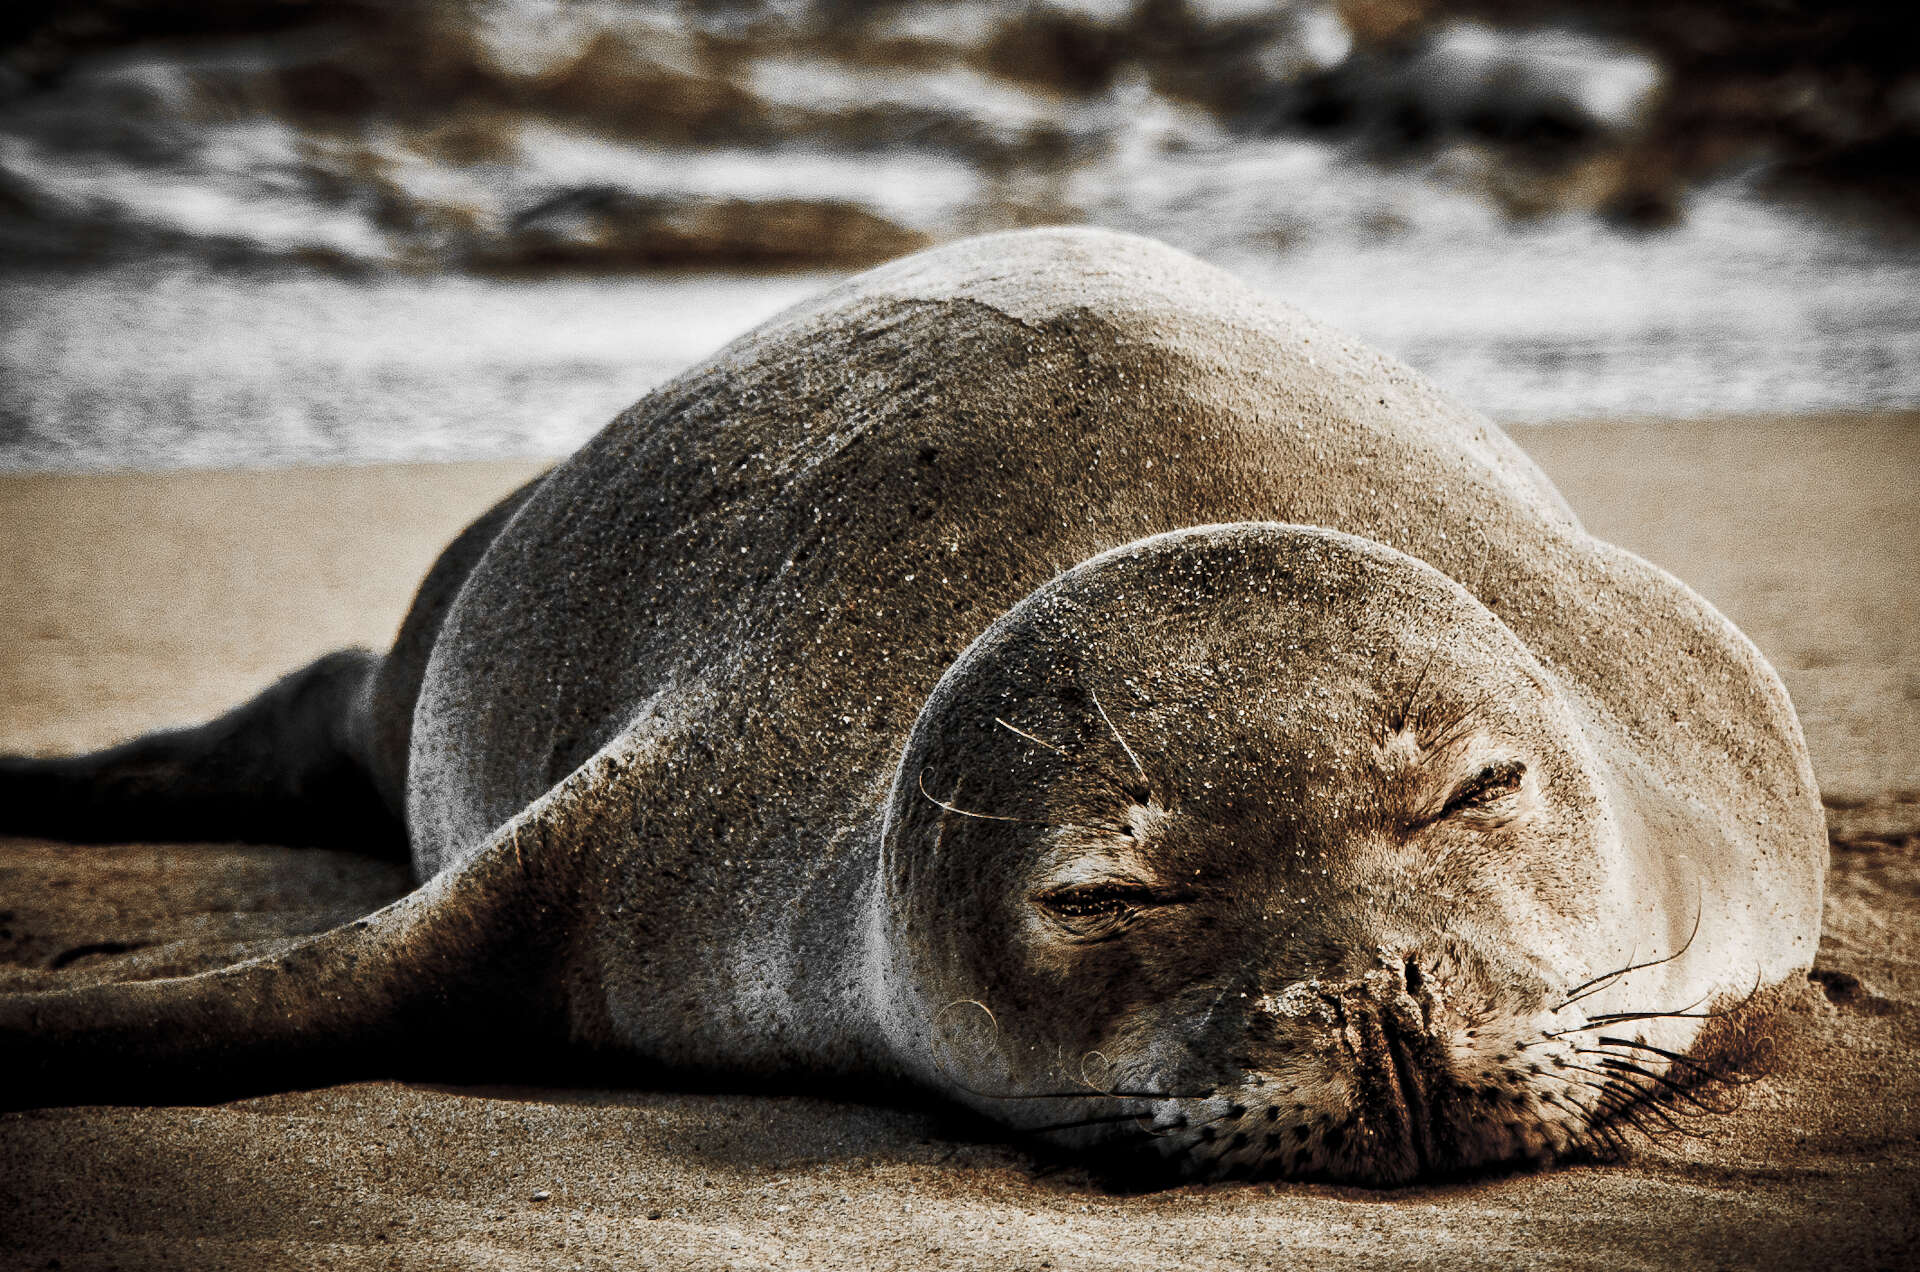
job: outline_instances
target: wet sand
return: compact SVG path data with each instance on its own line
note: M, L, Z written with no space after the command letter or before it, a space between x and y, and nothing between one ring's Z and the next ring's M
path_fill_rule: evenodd
M1746 1090L1741 1108L1612 1163L1385 1193L1317 1185L1215 1185L1116 1197L930 1114L793 1096L363 1084L196 1109L92 1108L0 1115L0 1267L128 1267L1143 1267L1908 1267L1920 1262L1920 767L1919 414L1681 424L1646 421L1514 430L1593 529L1685 578L1735 619L1782 671L1805 725L1836 839L1818 978L1794 997L1773 1075ZM0 751L77 749L217 712L320 651L388 639L422 570L455 529L539 465L492 463L231 474L1 477ZM404 871L343 853L226 846L80 848L0 839L0 990L208 967L268 940L330 926L404 891Z

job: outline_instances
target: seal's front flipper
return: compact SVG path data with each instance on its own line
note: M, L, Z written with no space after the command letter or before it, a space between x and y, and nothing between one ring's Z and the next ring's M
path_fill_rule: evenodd
M367 760L367 695L382 660L364 650L333 653L277 682L251 701L202 726L150 734L101 752L58 759L0 758L0 833L37 835L77 842L220 840L347 846L388 856L405 856L405 833L398 814L380 795Z
M507 1078L566 1042L566 990L560 971L568 932L577 929L574 852L554 850L535 804L465 861L369 917L314 937L286 952L193 976L0 997L0 1107L39 1107L62 1104L195 1102L372 1077Z

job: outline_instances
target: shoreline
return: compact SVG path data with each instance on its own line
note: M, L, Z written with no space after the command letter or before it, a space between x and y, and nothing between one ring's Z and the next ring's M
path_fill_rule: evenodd
M151 261L28 273L0 270L0 375L12 392L0 404L0 470L187 462L199 466L439 460L571 451L613 414L754 326L846 277L836 270L767 275L723 271L529 277L378 272L349 277L299 269L227 271ZM1351 219L1327 209L1305 240L1283 251L1211 241L1160 223L1093 217L1091 223L1158 234L1239 276L1252 287L1416 368L1453 397L1504 421L1912 409L1920 399L1920 342L1909 298L1920 290L1920 253L1850 246L1782 211L1757 230L1738 201L1712 200L1712 215L1658 236L1638 236L1558 218L1503 224L1485 240L1444 216L1432 232L1376 239L1339 232ZM1283 165L1270 176L1284 183L1302 175Z

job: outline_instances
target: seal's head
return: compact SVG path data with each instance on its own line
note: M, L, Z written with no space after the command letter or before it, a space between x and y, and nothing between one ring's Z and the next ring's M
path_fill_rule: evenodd
M1630 1101L1588 1025L1583 983L1663 945L1681 948L1694 915L1662 901L1676 892L1624 835L1580 710L1518 637L1461 587L1423 563L1365 539L1296 526L1245 524L1184 531L1134 543L1064 573L997 622L949 670L917 720L889 800L874 948L892 1042L925 1079L996 1118L1078 1148L1132 1146L1183 1175L1246 1172L1385 1183L1558 1154L1596 1141ZM1651 1078L1653 1046L1616 1055Z

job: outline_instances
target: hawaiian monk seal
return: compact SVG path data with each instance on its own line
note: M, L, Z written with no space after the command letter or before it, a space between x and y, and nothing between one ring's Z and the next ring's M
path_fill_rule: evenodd
M621 415L578 453L476 522L434 567L390 655L334 654L215 723L76 759L6 762L0 816L16 832L291 838L314 825L370 843L403 823L422 885L383 911L272 956L201 975L0 1000L14 1104L198 1096L451 1067L547 1044L608 1057L640 1081L670 1074L912 1083L1072 1150L1134 1150L1173 1177L1235 1171L1389 1183L1602 1146L1690 1079L1708 1016L1809 966L1817 940L1825 847L1819 803L1797 722L1774 673L1731 625L1672 577L1586 534L1544 477L1503 435L1402 368L1162 245L1102 231L1042 230L960 242L879 268L771 321Z

